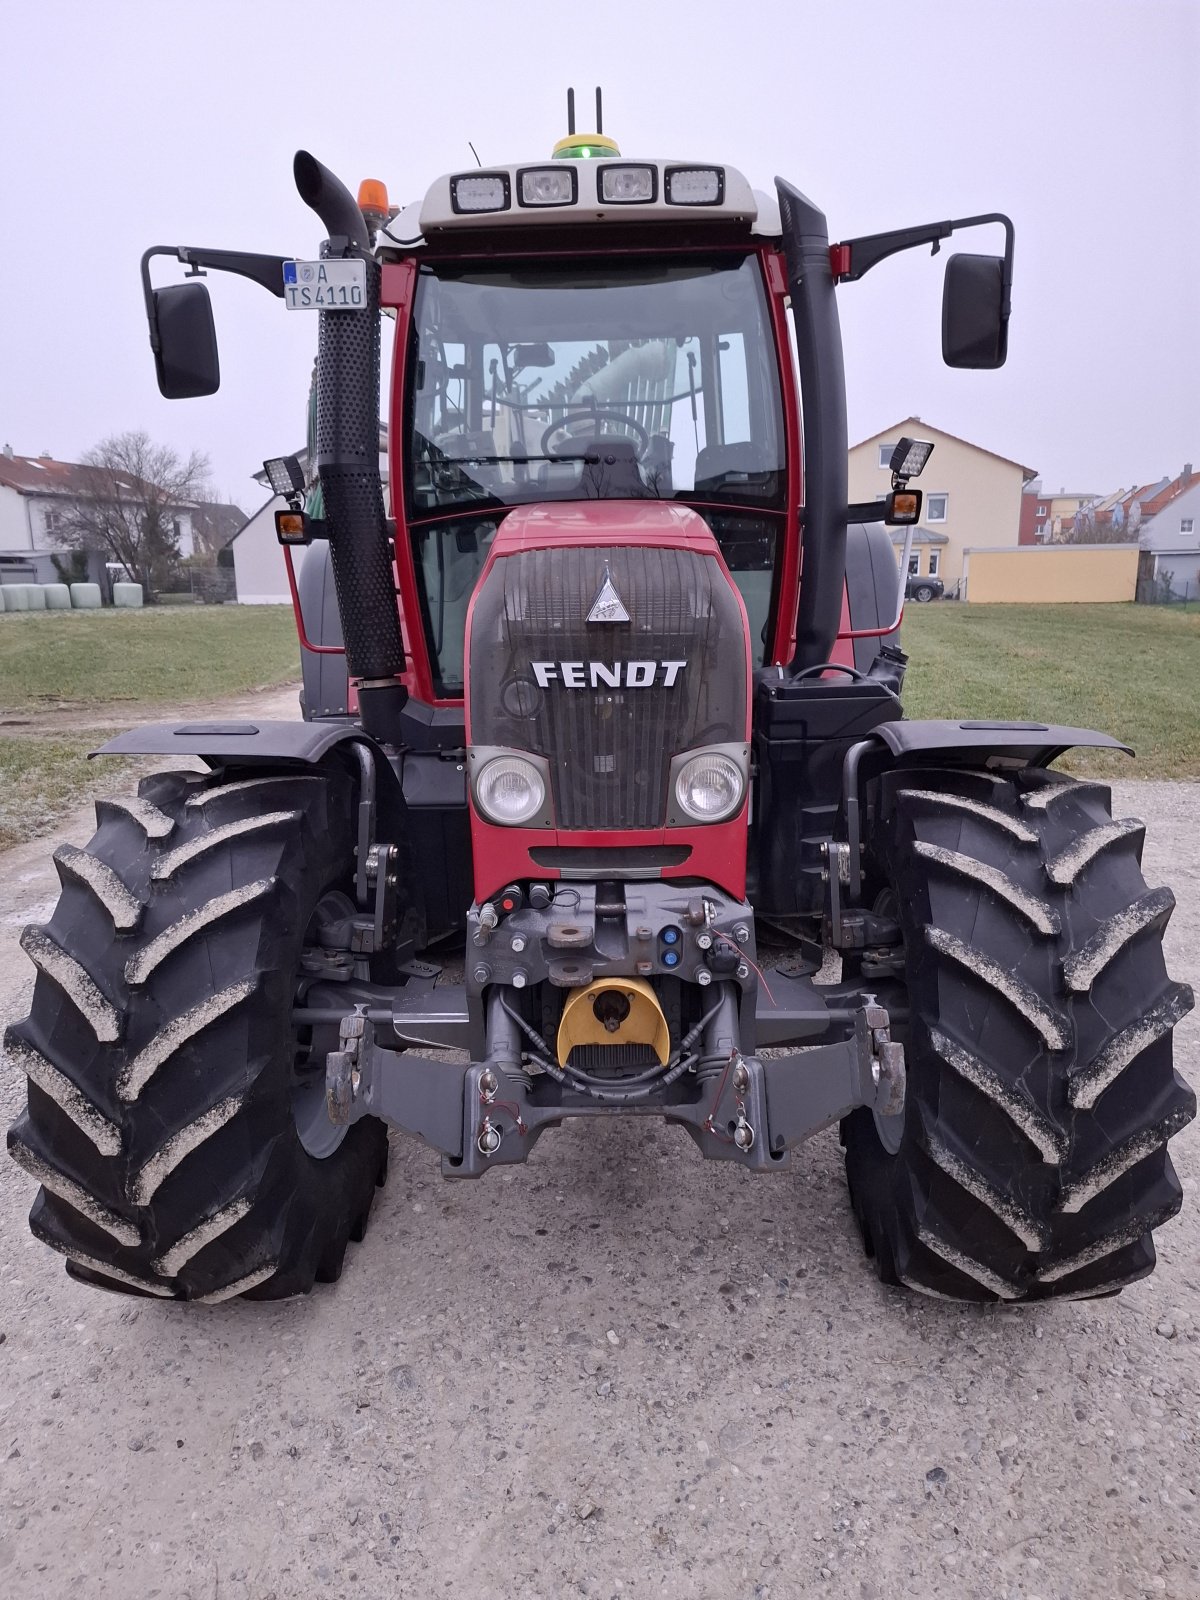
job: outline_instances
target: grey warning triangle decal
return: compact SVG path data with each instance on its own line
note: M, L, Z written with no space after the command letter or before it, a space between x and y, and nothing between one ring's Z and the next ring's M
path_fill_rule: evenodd
M606 564L603 580L586 618L587 623L625 623L630 621L629 614L617 591L609 569Z

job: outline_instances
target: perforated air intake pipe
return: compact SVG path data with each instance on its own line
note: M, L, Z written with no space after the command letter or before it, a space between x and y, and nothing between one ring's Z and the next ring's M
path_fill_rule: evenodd
M796 336L804 430L804 495L801 577L793 671L798 671L830 660L840 622L846 567L846 518L848 498L848 450L844 362L829 250L828 228L824 214L788 182L776 179Z
M395 739L394 718L407 696L398 679L405 666L379 466L380 268L371 257L368 229L353 197L338 178L307 152L299 151L294 158L294 176L301 198L318 214L330 237L321 247L321 257L351 255L366 261L366 305L362 311L320 312L317 371L316 462L323 493L333 574L350 675L358 680L362 721L367 731L387 740Z

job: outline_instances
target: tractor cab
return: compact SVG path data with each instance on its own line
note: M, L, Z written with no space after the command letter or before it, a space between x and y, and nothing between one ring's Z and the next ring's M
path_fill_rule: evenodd
M444 703L465 694L465 612L499 526L512 508L618 501L690 507L708 527L746 607L754 667L762 667L776 645L779 572L795 536L800 487L794 394L784 312L777 209L732 168L622 159L613 140L583 133L559 142L554 161L448 175L376 233L385 305L396 296L397 327L391 416L393 509L401 539L401 581L414 605L412 691Z

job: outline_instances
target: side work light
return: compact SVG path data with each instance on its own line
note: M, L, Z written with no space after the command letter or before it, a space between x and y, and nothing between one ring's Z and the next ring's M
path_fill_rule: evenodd
M299 500L303 495L305 488L304 474L298 458L294 455L282 458L272 458L264 461L263 466L273 493L291 502Z
M898 442L891 456L889 465L894 478L905 481L921 474L934 447L932 442L911 439L903 436Z

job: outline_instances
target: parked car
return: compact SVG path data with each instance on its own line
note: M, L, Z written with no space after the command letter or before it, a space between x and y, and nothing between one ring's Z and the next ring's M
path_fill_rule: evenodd
M944 595L944 582L939 576L909 575L906 585L906 597L920 603L926 603Z

